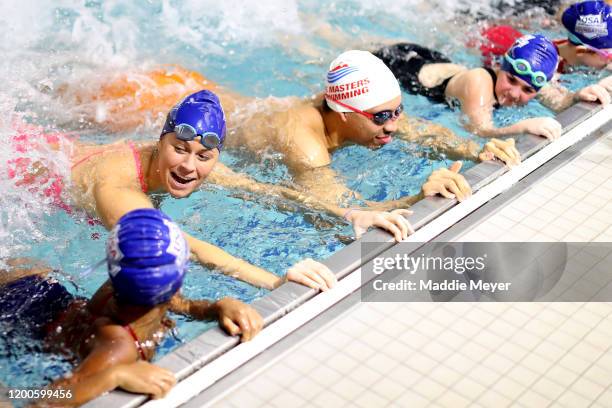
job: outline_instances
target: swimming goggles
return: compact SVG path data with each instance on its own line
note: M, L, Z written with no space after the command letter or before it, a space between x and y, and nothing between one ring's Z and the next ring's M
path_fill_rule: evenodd
M368 112L363 111L346 104L337 100L329 98L333 102L354 112L362 115L366 117L379 126L383 126L388 120L396 120L403 111L403 104L401 104L394 110L384 110L373 114Z
M524 75L530 75L531 79L531 84L536 86L536 87L540 88L547 84L548 80L546 75L544 72L540 71L533 72L529 61L520 58L516 59L511 58L508 54L505 54L504 57L508 63L510 63L513 69L517 74Z
M221 139L216 133L212 132L207 132L203 134L198 134L195 128L189 124L185 123L182 123L175 126L174 131L178 139L184 141L193 141L197 136L201 137L200 141L204 147L208 149L212 149L217 148L221 145Z
M594 52L606 60L612 60L612 52L607 51L596 48L590 45L586 44L578 38L578 37L571 33L569 33L568 37L569 41L577 45L581 45Z

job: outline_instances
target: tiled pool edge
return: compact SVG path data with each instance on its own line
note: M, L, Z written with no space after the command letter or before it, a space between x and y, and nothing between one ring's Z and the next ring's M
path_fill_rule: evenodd
M228 336L218 328L214 328L159 360L157 364L174 372L179 380L182 380L235 346L239 340ZM385 232L374 230L366 234L362 239L347 246L324 261L339 278L344 277L365 262L393 246L394 242ZM293 283L287 283L252 304L261 313L267 326L315 295L315 291ZM457 201L434 197L417 202L412 208L414 214L409 218L416 228L421 227L455 205ZM508 170L497 162L487 162L479 164L464 173L467 179L476 191L501 175ZM562 125L565 133L601 110L600 106L584 104L576 104L556 117ZM143 403L147 398L120 391L115 391L87 404L86 407L136 407ZM545 139L531 136L521 136L517 141L517 147L525 159L549 144ZM360 240L378 243L366 257L361 252Z

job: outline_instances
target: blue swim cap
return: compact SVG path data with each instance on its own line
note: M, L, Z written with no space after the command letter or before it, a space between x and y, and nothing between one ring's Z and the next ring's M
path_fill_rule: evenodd
M525 81L538 91L551 80L557 68L558 60L558 53L554 44L545 37L539 34L533 35L526 35L517 39L513 45L507 52L502 61L502 69Z
M189 248L178 226L159 210L146 208L134 210L124 215L110 233L106 244L108 271L117 299L127 304L151 306L166 302L178 291L181 286L189 256Z
M168 114L167 118L160 136L161 137L167 133L176 132L180 140L192 140L197 136L201 136L201 141L204 146L208 148L217 148L221 151L224 141L226 133L226 124L224 112L218 97L213 92L206 90L202 90L188 96L172 108Z
M577 45L585 44L598 49L605 49L612 48L612 7L603 1L585 1L573 5L566 9L562 17L562 23L569 32L569 41Z

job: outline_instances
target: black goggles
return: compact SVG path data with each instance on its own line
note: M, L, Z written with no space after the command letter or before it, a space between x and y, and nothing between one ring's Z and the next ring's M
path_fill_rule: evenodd
M372 114L370 118L375 124L381 126L385 124L389 120L398 118L401 113L402 113L404 108L402 103L394 111L390 110L385 110Z

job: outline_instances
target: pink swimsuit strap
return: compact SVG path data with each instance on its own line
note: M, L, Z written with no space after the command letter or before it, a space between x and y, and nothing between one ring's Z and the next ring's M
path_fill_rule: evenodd
M140 152L133 142L127 141L128 145L132 151L136 166L138 178L142 192L146 193L148 189L147 186L142 167L142 163L141 159ZM91 153L78 161L72 164L71 169L73 169L77 166L88 160L92 157L103 153L108 150L100 150L95 152Z
M131 149L133 154L136 165L136 168L142 192L146 193L148 189L147 186L142 167L142 163L141 159L140 152L136 146L130 141L128 141L128 145Z

